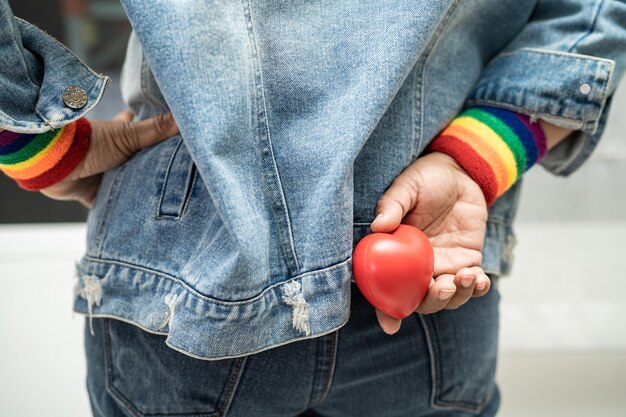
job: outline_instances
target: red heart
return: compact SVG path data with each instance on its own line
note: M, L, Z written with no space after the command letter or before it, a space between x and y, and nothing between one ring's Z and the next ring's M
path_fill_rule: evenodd
M401 320L411 315L424 298L429 288L434 268L434 253L429 241L425 234L415 227L402 224L393 233L373 233L363 238L357 245L353 254L353 271L357 285L368 301L374 306L387 315Z

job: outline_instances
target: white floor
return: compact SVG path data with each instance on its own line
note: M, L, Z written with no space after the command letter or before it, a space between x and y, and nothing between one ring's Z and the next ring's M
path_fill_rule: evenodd
M501 355L498 374L503 396L502 417L538 416L580 416L607 417L626 416L626 327L623 322L626 312L622 296L623 274L621 270L624 248L622 241L626 229L624 225L590 224L582 227L578 224L521 225L518 229L517 267L514 276L501 281L502 307ZM49 416L54 417L81 417L89 415L84 383L84 366L81 342L83 321L81 317L73 317L70 309L73 284L73 262L82 252L84 227L80 225L0 226L0 328L3 334L0 349L0 416L13 417Z

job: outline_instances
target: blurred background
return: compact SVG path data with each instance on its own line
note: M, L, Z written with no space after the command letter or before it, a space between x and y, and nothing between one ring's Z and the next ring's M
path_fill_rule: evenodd
M557 178L536 167L526 176L523 197L516 227L517 236L516 259L512 276L501 279L502 312L498 377L503 397L502 416L608 416L626 416L626 303L622 300L625 275L622 262L626 249L626 86L624 81L616 96L605 137L589 162L568 179ZM89 416L88 400L84 386L85 368L82 347L83 317L72 315L73 262L83 254L86 212L79 204L55 202L35 193L24 192L4 176L0 174L0 327L3 333L0 348L0 416L15 417L38 415L72 417ZM93 68L112 77L113 81L102 102L89 116L95 118L110 118L123 108L118 81L130 27L117 0L8 0L16 15L36 24L67 45Z

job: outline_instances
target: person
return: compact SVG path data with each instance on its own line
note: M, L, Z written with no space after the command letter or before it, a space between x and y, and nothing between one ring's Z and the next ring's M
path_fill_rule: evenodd
M112 122L82 120L106 89L106 78L92 72L60 45L24 21L13 18L6 0L0 0L0 38L5 59L0 65L0 128L4 128L2 169L26 188L38 189L52 197L76 199L91 206L88 222L87 252L79 265L74 310L87 316L85 342L88 364L88 388L94 416L150 415L263 416L495 416L500 399L495 381L498 317L497 278L509 271L513 221L523 172L539 161L554 174L569 175L587 159L601 137L614 90L626 63L626 2L614 0L434 1L204 2L122 1L133 28L123 72L122 93L131 110ZM401 322L375 311L351 284L351 255L354 244L369 232L392 232L403 221L425 231L435 250L435 270L428 294L415 314Z

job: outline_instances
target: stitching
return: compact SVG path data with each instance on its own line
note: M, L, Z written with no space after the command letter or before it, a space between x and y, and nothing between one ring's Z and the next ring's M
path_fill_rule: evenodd
M185 188L184 194L176 215L163 213L163 201L165 197L168 184L171 173L175 167L174 161L178 159L181 146L183 145L184 141L181 137L173 152L167 167L165 176L163 182L161 193L157 207L156 219L161 220L180 220L182 217L189 202L193 187L195 183L197 169L192 159L187 171Z
M428 61L439 42L441 38L440 34L447 28L452 18L460 3L460 0L455 0L450 6L436 28L431 37L430 41L420 59L415 65L421 65L421 72L419 76L420 90L420 122L419 135L417 143L416 145L414 140L413 145L414 147L411 152L411 160L414 160L417 156L417 151L421 146L423 140L424 120L424 96L425 82L424 82L426 71Z
M419 319L425 335L426 343L428 348L431 366L431 382L432 386L431 391L431 405L435 405L436 401L436 397L439 390L438 381L438 374L437 370L438 364L438 356L435 351L436 342L429 328L428 319L424 315L418 314Z
M132 269L142 272L152 274L168 280L176 284L180 285L194 296L206 301L216 304L231 306L242 305L262 299L267 293L275 288L280 287L286 283L303 279L309 276L330 272L341 268L350 262L351 258L325 268L314 271L307 272L285 281L274 284L266 288L259 294L248 299L233 301L222 300L209 297L201 293L187 283L173 276L163 272L123 261L113 259L97 258L85 254L84 259L90 262L105 264L110 264Z
M226 415L231 405L234 398L235 393L244 371L247 360L247 356L234 360L233 369L230 376L226 387L226 391L223 395L217 410L220 413L215 415L221 417Z
M256 109L257 126L259 133L259 143L265 136L267 144L260 148L262 163L269 164L274 175L270 176L268 172L264 174L272 195L272 202L282 213L277 213L274 206L273 213L278 224L279 234L281 238L281 248L284 253L288 264L293 262L296 272L302 268L297 256L290 217L279 171L275 159L269 129L262 70L252 15L252 5L251 0L242 0L243 11L251 49L255 80L254 87L254 93L256 101ZM288 233L286 237L290 247L290 251L285 250L284 243L284 232ZM285 226L281 223L285 221Z
M182 143L182 136L178 143L175 147L173 151L167 166L163 182L161 193L158 204L158 208L156 216L157 220L162 217L161 210L164 197L171 171L174 161L178 153L180 147Z
M105 227L111 214L113 202L117 197L119 186L124 173L128 165L123 163L118 169L113 180L110 188L108 191L107 200L102 209L102 214L98 225L95 232L94 245L96 255L101 255L103 251L105 231L104 233Z
M337 326L325 332L320 333L308 336L295 337L278 343L268 345L253 351L238 354L214 357L203 357L192 353L183 349L189 349L176 346L166 341L166 344L171 348L190 357L201 360L210 361L229 359L238 358L263 352L289 344L300 341L315 339L329 334L336 331L345 326L348 321L348 317L347 319ZM98 317L96 314L94 317Z
M317 388L315 381L319 378L320 368L319 358L322 344L324 340L324 337L318 339L315 348L315 353L314 357L318 359L314 361L314 368L312 373L313 377L313 382L312 380L309 396L309 404L306 408L308 409L314 405L320 403L315 399Z
M584 122L580 120L567 118L566 117L553 115L548 113L538 112L530 114L529 113L528 109L518 106L507 103L486 99L472 99L467 101L469 107L478 104L487 104L492 105L522 113L538 118L546 117L553 118L558 118L562 120L579 124L584 124Z
M539 48L528 47L524 47L513 51L500 53L499 55L494 58L494 60L507 57L513 56L524 52L537 53L556 56L557 57L580 60L588 60L606 62L612 62L612 60L604 58L583 54L565 51L552 50L548 50Z
M599 0L596 4L596 8L595 12L592 16L592 20L590 26L585 34L584 34L570 47L569 52L573 51L582 41L593 33L595 29L600 13L601 9L605 2L605 0Z
M123 407L135 417L144 417L173 416L206 417L219 417L224 416L229 407L236 387L243 370L243 365L246 363L247 357L242 358L235 360L228 379L225 392L221 397L218 405L215 410L208 412L196 411L192 412L152 413L143 413L126 398L114 385L112 381L113 370L110 344L109 319L102 319L103 329L103 343L105 352L104 356L106 377L107 382L106 387L107 392Z
M106 390L121 406L125 408L135 417L142 417L138 410L113 386L112 377L112 363L111 358L112 358L110 345L109 320L103 318L102 323L104 356L106 379Z
M448 410L455 409L468 412L475 413L479 412L485 408L489 403L495 389L488 395L485 398L481 403L477 404L461 401L450 402L439 399L439 396L442 390L442 373L440 352L436 326L433 323L431 317L418 314L425 336L431 360L431 375L432 381L431 402L431 406L436 409Z
M189 169L188 176L188 182L186 192L185 194L181 211L179 218L183 217L184 214L189 204L197 176L197 171L195 163L192 161Z
M339 334L340 332L336 331L331 334L331 345L329 359L329 374L326 386L322 392L322 394L316 404L321 404L327 397L331 389L335 371L336 365L337 347L338 343L337 342Z
M13 31L13 39L15 42L18 50L18 54L24 67L25 72L27 73L27 77L32 86L37 89L41 88L33 80L27 66L24 56L19 49L18 45L22 45L23 43L22 39L18 39L17 34L20 33L19 28L15 27L18 29ZM20 21L26 24L26 22L21 19L14 17L14 20ZM29 25L35 27L34 25Z
M49 38L55 41L56 45L61 47L67 51L70 54L75 57L75 58L83 67L94 75L98 78L103 79L109 77L104 77L94 71L88 66L68 48L63 44L50 35L44 32ZM18 17L15 17L16 20L23 22L23 23L36 29L43 32L43 31L34 25Z

